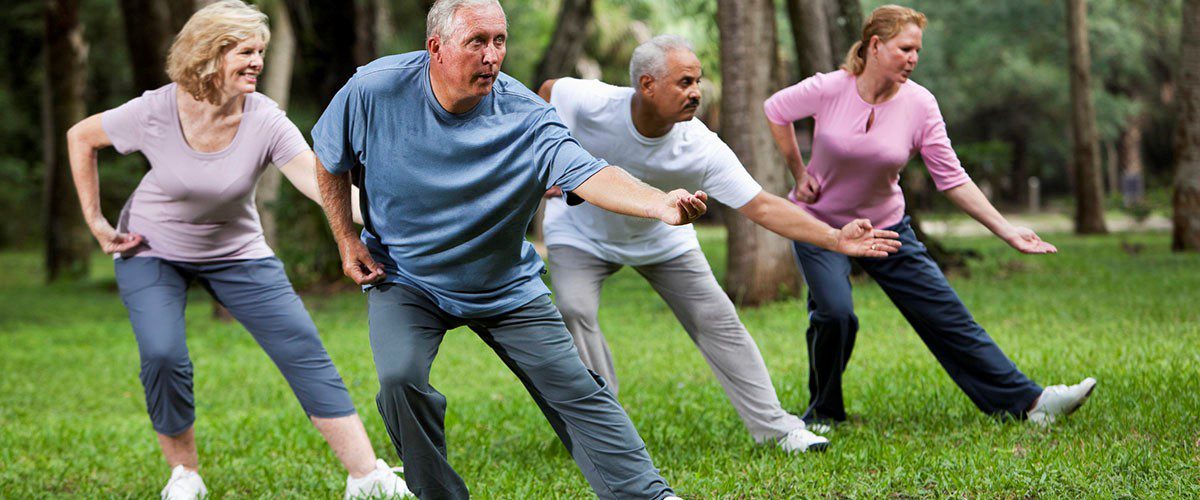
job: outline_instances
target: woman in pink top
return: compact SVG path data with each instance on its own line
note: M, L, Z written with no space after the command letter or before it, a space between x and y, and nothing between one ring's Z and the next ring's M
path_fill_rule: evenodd
M193 15L171 46L167 70L174 82L79 123L67 133L72 171L86 221L104 252L115 254L116 278L137 339L147 409L172 474L162 498L202 498L208 491L197 472L191 363L185 341L184 315L187 287L198 281L248 329L287 379L305 411L349 472L346 496L407 494L404 482L376 457L347 391L304 306L264 238L252 196L258 177L273 162L294 186L318 203L314 156L301 134L274 102L255 91L269 34L266 16L238 0L225 0L205 7ZM124 154L141 151L152 166L124 207L116 229L100 213L96 151L111 145Z
M916 65L926 22L923 13L890 4L873 11L840 71L813 76L772 96L763 104L775 140L797 182L790 198L822 221L835 226L859 218L869 219L875 226L899 232L903 245L897 253L883 258L855 258L858 263L878 282L957 384L981 411L1047 423L1080 407L1096 383L1089 378L1076 385L1041 388L1022 373L972 317L909 226L899 182L900 171L913 156L920 153L938 188L962 209L1016 249L1031 254L1055 253L1056 249L1029 229L1012 226L986 199L961 166L951 146L935 97L926 89L908 79ZM810 369L810 404L803 418L817 427L846 420L840 383L859 328L851 300L850 258L796 241L796 256L809 288L810 325L807 334ZM812 116L816 123L811 158L806 166L799 151L792 122Z

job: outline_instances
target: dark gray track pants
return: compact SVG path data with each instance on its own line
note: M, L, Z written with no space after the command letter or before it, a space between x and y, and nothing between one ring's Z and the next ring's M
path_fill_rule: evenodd
M323 418L348 417L356 412L346 388L322 343L312 320L286 275L281 262L276 257L208 263L186 263L151 257L118 258L115 262L117 283L137 340L141 362L141 377L148 412L155 430L162 434L174 436L186 431L194 423L193 368L186 344L184 312L189 284L196 280L245 327L279 368L308 415Z
M1023 374L976 321L952 288L921 242L916 239L907 216L900 223L887 229L898 232L903 245L897 253L885 258L856 258L857 262L883 289L953 380L980 410L989 414L1008 414L1022 419L1026 410L1043 389ZM807 339L810 364L810 404L803 417L806 421L821 420L841 421L846 419L842 396L842 376L851 354L859 326L853 307L849 277L850 257L807 244L794 242L796 257L808 286L809 325Z
M674 494L653 464L633 424L602 379L585 369L558 311L545 295L513 311L483 319L464 319L447 314L423 294L401 285L387 284L371 288L368 292L370 339L380 384L377 402L390 437L404 463L406 480L410 489L422 499L468 497L467 485L448 463L444 422L447 399L428 382L431 366L446 331L466 325L495 351L527 388L599 498L657 499Z

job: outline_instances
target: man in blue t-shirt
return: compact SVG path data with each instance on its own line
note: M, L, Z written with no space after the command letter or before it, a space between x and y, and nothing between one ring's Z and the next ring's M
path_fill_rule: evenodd
M540 276L544 265L524 236L544 190L557 185L572 197L621 214L658 219L673 225L688 224L705 212L706 194L676 190L666 194L591 156L574 140L548 103L499 70L505 54L507 25L503 9L493 0L440 0L429 10L426 51L384 57L362 67L336 95L312 131L324 206L348 276L367 289L371 344L381 388L377 398L383 419L404 464L409 488L421 498L466 498L469 490L447 461L443 424L447 400L428 383L431 364L446 331L464 325L476 332L520 378L578 464L596 494L602 498L670 498L674 494L654 466L634 426L600 377L594 377L583 364ZM361 189L364 231L355 235L350 217L350 177Z

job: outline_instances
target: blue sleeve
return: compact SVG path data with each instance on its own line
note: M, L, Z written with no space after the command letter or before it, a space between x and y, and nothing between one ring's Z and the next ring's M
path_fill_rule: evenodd
M363 161L365 147L366 123L360 90L355 79L351 78L335 95L311 131L314 152L326 170L335 175L343 174Z
M568 194L593 175L608 165L606 161L596 158L588 152L574 139L569 130L558 117L553 108L547 107L537 123L537 133L534 148L537 156L539 168L546 173L546 189L557 185Z

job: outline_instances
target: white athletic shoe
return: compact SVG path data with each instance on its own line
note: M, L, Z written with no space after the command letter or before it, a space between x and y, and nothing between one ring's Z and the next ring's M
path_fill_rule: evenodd
M1084 404L1094 389L1096 383L1095 379L1088 377L1079 383L1071 386L1057 385L1046 387L1034 407L1027 415L1028 421L1041 425L1048 425L1054 423L1058 417L1071 414Z
M833 427L831 424L822 422L807 422L805 428L810 431L816 434L822 435L830 433L833 429Z
M207 496L207 489L200 475L195 471L189 470L182 465L178 465L172 469L171 477L161 493L161 500L192 500L201 499Z
M345 495L345 499L368 498L397 498L413 496L413 492L409 491L404 480L395 473L403 471L403 468L391 468L383 459L377 459L375 470L360 478L348 477Z
M798 428L793 430L783 437L778 442L780 447L786 452L791 453L813 451L824 451L829 445L829 441L826 437L819 436L811 432L804 428Z

